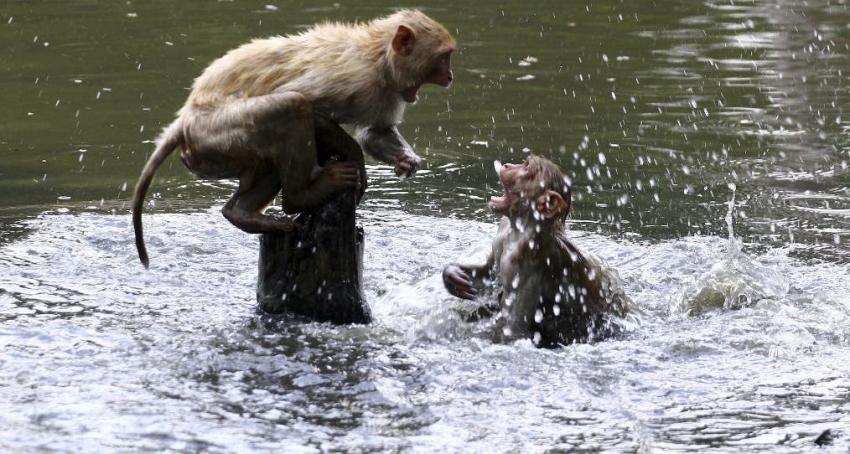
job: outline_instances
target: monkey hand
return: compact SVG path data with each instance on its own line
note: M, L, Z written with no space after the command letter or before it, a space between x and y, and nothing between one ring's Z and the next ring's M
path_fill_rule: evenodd
M449 264L444 269L442 274L444 285L449 293L457 297L470 300L475 298L477 291L472 285L472 281L467 273L457 264Z
M339 161L329 161L322 169L318 176L321 183L329 186L333 191L342 191L348 189L360 187L361 183L360 169L357 163L350 161L341 162Z
M414 175L419 168L422 161L422 159L416 155L410 152L406 152L399 155L395 160L394 173L395 171L396 176L403 177L410 177Z

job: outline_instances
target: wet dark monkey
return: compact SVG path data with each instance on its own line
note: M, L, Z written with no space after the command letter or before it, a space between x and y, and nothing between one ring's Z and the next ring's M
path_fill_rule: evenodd
M133 222L139 256L145 267L150 265L143 238L141 216L144 198L158 166L179 146L183 163L199 177L213 179L238 178L239 188L222 210L225 217L242 231L255 233L292 231L293 223L288 218L271 216L262 212L280 191L285 212L292 213L319 206L333 194L362 185L357 164L352 162L332 162L319 168L315 139L316 116L357 127L356 141L373 157L394 165L396 175L410 176L418 170L421 160L397 130L407 103L415 103L419 87L430 82L447 88L453 80L450 58L457 47L455 40L444 27L418 10L401 10L389 16L354 25L327 23L315 26L299 34L255 40L232 50L209 65L195 81L190 95L175 119L162 133L138 180L133 199Z
M531 156L520 164L506 164L499 170L499 178L504 188L504 195L491 198L490 207L501 219L498 231L485 260L477 261L468 259L447 265L443 273L444 284L450 293L463 299L474 299L480 290L495 281L501 282L500 309L508 327L517 335L531 337L536 345L548 347L588 340L612 331L611 315L621 317L626 313L627 301L619 286L614 286L597 261L582 253L567 236L565 222L571 206L571 193L566 179L557 165L545 158Z

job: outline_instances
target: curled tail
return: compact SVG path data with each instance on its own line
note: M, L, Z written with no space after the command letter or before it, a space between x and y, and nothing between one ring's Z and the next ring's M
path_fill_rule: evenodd
M178 118L168 126L158 138L156 149L145 164L134 191L132 209L132 215L136 245L139 257L145 268L149 267L149 259L144 243L141 216L145 196L157 169L162 163L183 141L181 122Z

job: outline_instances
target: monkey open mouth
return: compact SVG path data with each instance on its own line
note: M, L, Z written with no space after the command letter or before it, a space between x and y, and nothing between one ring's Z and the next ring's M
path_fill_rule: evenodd
M491 196L489 203L490 208L495 211L503 211L509 207L509 195L506 188L501 196ZM501 173L503 166L500 160L494 160L493 165L498 177L504 188L504 183L501 178Z
M421 86L415 85L404 90L400 93L403 100L408 103L413 103L417 101L418 97L418 90Z
M502 196L491 196L489 203L489 207L493 210L499 212L504 211L508 209L510 205L509 200L509 196L506 191Z

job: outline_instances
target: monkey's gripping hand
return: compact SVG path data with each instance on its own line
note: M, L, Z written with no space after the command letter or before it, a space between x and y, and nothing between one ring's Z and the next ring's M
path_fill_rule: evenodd
M460 265L452 263L445 267L442 274L444 285L449 293L457 297L470 300L475 298L477 291L473 286L472 280L464 269Z
M363 128L357 131L356 139L365 152L386 163L393 164L396 176L410 177L416 173L422 161L420 157L415 154L412 148L399 132L396 125L386 127L371 127Z
M354 188L359 191L361 186L359 165L355 162L351 161L340 162L331 160L323 167L318 169L314 169L315 179L319 180L320 184L325 185L330 188L335 192L339 192L347 189Z

